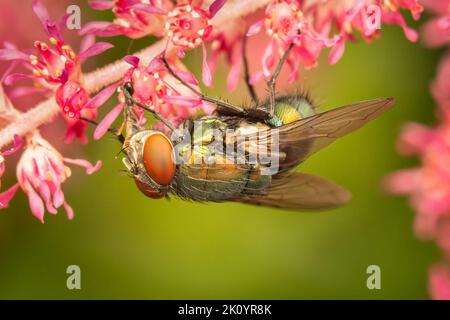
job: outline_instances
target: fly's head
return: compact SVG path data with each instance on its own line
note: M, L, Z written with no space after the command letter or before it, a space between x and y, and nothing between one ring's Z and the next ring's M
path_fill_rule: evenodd
M132 175L139 190L147 196L153 198L159 198L164 197L169 190L172 181L175 174L175 165L174 148L172 143L168 137L159 131L149 130L143 130L136 133L126 140L125 150L126 156L123 160L123 162Z
M126 156L122 161L132 175L139 190L147 196L153 198L160 198L165 196L170 189L170 185L175 174L175 165L174 148L172 142L164 133L157 131L143 128L139 125L135 114L128 105L125 109L125 123L126 137L123 148L125 152ZM121 89L126 90L131 97L133 93L132 86L127 83Z

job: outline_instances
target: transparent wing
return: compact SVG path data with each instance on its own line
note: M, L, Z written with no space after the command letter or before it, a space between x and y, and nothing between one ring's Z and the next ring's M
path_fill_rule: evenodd
M338 108L306 118L297 121L280 127L269 130L269 134L262 138L257 136L249 137L250 140L256 141L260 144L269 145L277 141L279 152L284 153L285 157L280 164L280 171L286 170L295 166L303 161L308 157L325 147L337 139L350 133L360 128L364 125L388 110L394 105L395 100L391 98L382 98L357 103Z
M271 185L265 193L261 195L244 195L234 201L250 204L265 206L291 210L317 210L334 208L343 205L351 200L351 193L340 186L333 182L317 176L303 173L293 172L284 172L273 177L273 181Z

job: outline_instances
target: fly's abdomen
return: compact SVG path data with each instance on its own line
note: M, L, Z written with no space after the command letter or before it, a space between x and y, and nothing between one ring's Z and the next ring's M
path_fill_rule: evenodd
M204 164L184 164L179 167L175 180L173 184L174 190L180 197L201 201L222 201L232 199L242 193L247 183L248 169L233 163L226 163Z

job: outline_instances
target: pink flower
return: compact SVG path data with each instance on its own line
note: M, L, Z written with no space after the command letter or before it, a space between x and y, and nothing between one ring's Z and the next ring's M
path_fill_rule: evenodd
M444 45L450 43L450 0L423 0L424 5L437 15L437 17L433 18L426 23L422 28L423 40L425 44L432 47L436 47Z
M89 141L85 132L86 129L90 124L84 120L77 118L70 117L66 115L63 115L63 118L67 125L64 141L66 143L71 143L75 139L79 140L81 144L85 144ZM80 111L79 116L85 119L94 120L97 118L98 113L97 109L84 108Z
M447 265L443 264L437 264L432 267L429 272L429 290L431 295L433 299L438 300L450 300L450 270Z
M175 5L170 1L152 1L145 3L135 0L118 0L113 3L109 1L91 1L91 6L97 9L112 9L118 18L113 23L103 22L93 22L88 24L81 30L80 34L92 34L100 36L113 36L121 34L127 35L131 38L138 38L149 35L153 35L160 36L165 35L161 32L164 28L169 41L167 45L175 48L180 59L185 56L184 50L191 49L203 45L203 61L202 80L207 86L211 86L212 80L210 69L207 62L207 52L204 42L208 37L212 30L209 21L221 8L225 4L226 0L216 0L209 5L209 10L205 10L200 6L204 1L185 0Z
M431 86L431 91L435 100L440 108L439 110L446 118L450 120L450 54L443 57L438 67L438 73Z
M68 81L59 87L56 91L56 100L59 106L61 106L62 110L68 117L73 118L79 116L80 112L89 100L89 96L85 89L76 81Z
M132 67L122 81L124 83L130 81L134 89L134 99L148 108L158 112L176 126L195 112L199 110L198 106L202 103L200 99L194 95L169 74L163 65L159 56L152 60L148 66L141 66L138 58L133 56L128 56L124 59L132 65ZM119 104L101 121L94 134L94 139L98 139L102 137L121 112L125 102L125 98L121 92L119 95ZM191 85L197 86L198 82L192 74L179 68L184 68L181 62L177 62L178 66L175 70L179 76ZM134 106L133 110L140 120L141 125L145 122L145 110L138 106Z
M15 135L14 139L13 146L5 151L1 152L0 153L0 180L3 175L5 171L5 160L4 156L8 156L14 153L22 147L24 142L22 138L20 136L16 135ZM3 205L0 197L0 207ZM0 189L1 187L1 179L0 181Z
M164 35L164 25L166 21L167 12L173 8L173 4L171 0L151 0L147 1L131 0L106 0L102 1L88 1L91 7L98 10L112 10L116 17L112 23L108 22L91 22L85 25L79 34L92 34L105 37L120 35L125 35L134 39L150 35L159 36Z
M192 49L202 44L204 40L208 37L212 29L212 28L209 24L209 13L197 6L193 6L190 2L183 4L179 4L172 9L168 14L168 18L165 27L167 31L167 34L174 46L184 49Z
M399 10L405 9L410 11L415 19L418 19L423 8L416 0L395 1L389 0L378 1L372 0L348 0L338 1L334 0L325 2L315 1L283 0L274 0L266 7L264 23L266 32L270 39L261 60L262 70L252 75L252 83L263 77L270 77L275 64L291 43L295 45L286 60L291 69L289 80L293 81L297 77L300 62L304 63L305 68L311 68L316 66L318 57L322 50L326 48L331 48L328 61L331 65L337 63L344 53L346 41L356 41L356 33L360 33L364 40L370 41L374 37L380 36L376 23L378 18L383 23L400 25L404 30L405 34L409 40L413 41L417 40L417 33L407 26ZM255 34L260 27L260 21L249 29L252 29L251 35Z
M24 78L31 78L36 80L45 87L51 89L70 80L78 80L80 76L80 64L89 58L100 54L114 46L106 42L94 43L93 37L85 38L81 46L81 52L77 55L69 44L65 43L61 36L61 32L57 23L51 20L46 9L39 0L33 0L33 10L40 21L49 38L49 43L39 41L35 41L34 45L36 53L32 54L26 53L13 48L0 49L0 60L6 60L19 61L25 64L27 68L31 70L31 74L12 74L4 81L9 84L17 79Z
M212 74L216 70L219 57L223 52L230 67L227 79L227 87L229 91L234 91L236 88L238 83L243 61L242 50L242 43L246 30L246 23L244 19L239 19L234 21L230 21L219 33L213 29L208 39L211 44L211 53L208 61L208 65Z
M44 224L44 218L45 206L48 212L54 215L61 206L65 208L69 219L73 219L73 211L66 201L62 189L62 184L71 176L71 169L64 164L74 164L86 168L86 173L91 174L100 169L101 163L99 160L94 167L87 160L65 158L43 138L39 134L35 133L32 137L28 139L27 146L20 159L16 170L18 183L0 195L1 208L6 208L19 187L27 194L32 214Z
M57 24L51 20L46 9L39 0L33 0L33 9L35 13L49 37L49 44L39 41L35 41L34 45L36 52L32 54L25 53L10 45L4 49L0 49L0 60L8 60L14 63L21 62L26 68L30 70L30 74L11 74L6 77L5 84L12 84L15 80L23 78L29 78L35 81L49 94L56 94L56 100L63 112L69 117L78 117L82 108L87 102L88 96L86 90L80 85L81 77L81 64L89 58L100 54L113 47L111 44L104 42L95 43L95 39L91 36L84 38L81 45L79 54L76 54L70 45L65 43L61 36L61 31ZM21 92L32 93L36 91L35 88L20 88ZM84 135L80 133L74 136L83 139Z
M170 43L173 46L177 49L177 54L182 59L185 55L184 50L188 49L192 49L201 45L203 54L202 79L203 83L208 86L212 86L212 78L210 68L207 61L207 51L204 42L209 36L213 27L209 24L209 20L219 11L226 1L221 0L217 0L213 2L207 11L196 5L190 0L175 6L167 15L167 19L165 26Z
M422 167L414 169L408 169L394 173L387 177L387 187L390 192L397 194L405 194L411 196L411 203L416 210L417 214L415 225L415 229L417 233L421 238L432 239L436 239L437 235L437 229L442 218L450 217L450 168L447 163L450 163L450 123L446 123L435 129L430 129L420 125L414 124L407 126L401 136L399 143L399 150L407 154L420 154L422 162Z

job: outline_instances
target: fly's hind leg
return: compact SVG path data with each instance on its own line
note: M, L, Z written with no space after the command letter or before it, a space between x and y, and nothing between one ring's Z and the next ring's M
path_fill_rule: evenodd
M249 66L246 52L247 44L247 38L245 34L242 41L242 50L243 62L244 74L244 78L247 88L255 106L259 105L258 104L258 99L254 86L250 83Z
M246 114L246 110L244 108L234 105L222 100L210 97L200 92L193 87L180 77L170 66L167 61L165 57L162 57L161 59L168 72L183 85L189 89L197 96L202 100L216 105L220 112L221 111L228 112L232 114L237 114L242 115Z
M287 58L287 57L294 45L292 42L284 53L277 66L275 70L267 84L268 85L269 97L269 112L271 119L274 115L275 109L275 86L277 78Z

